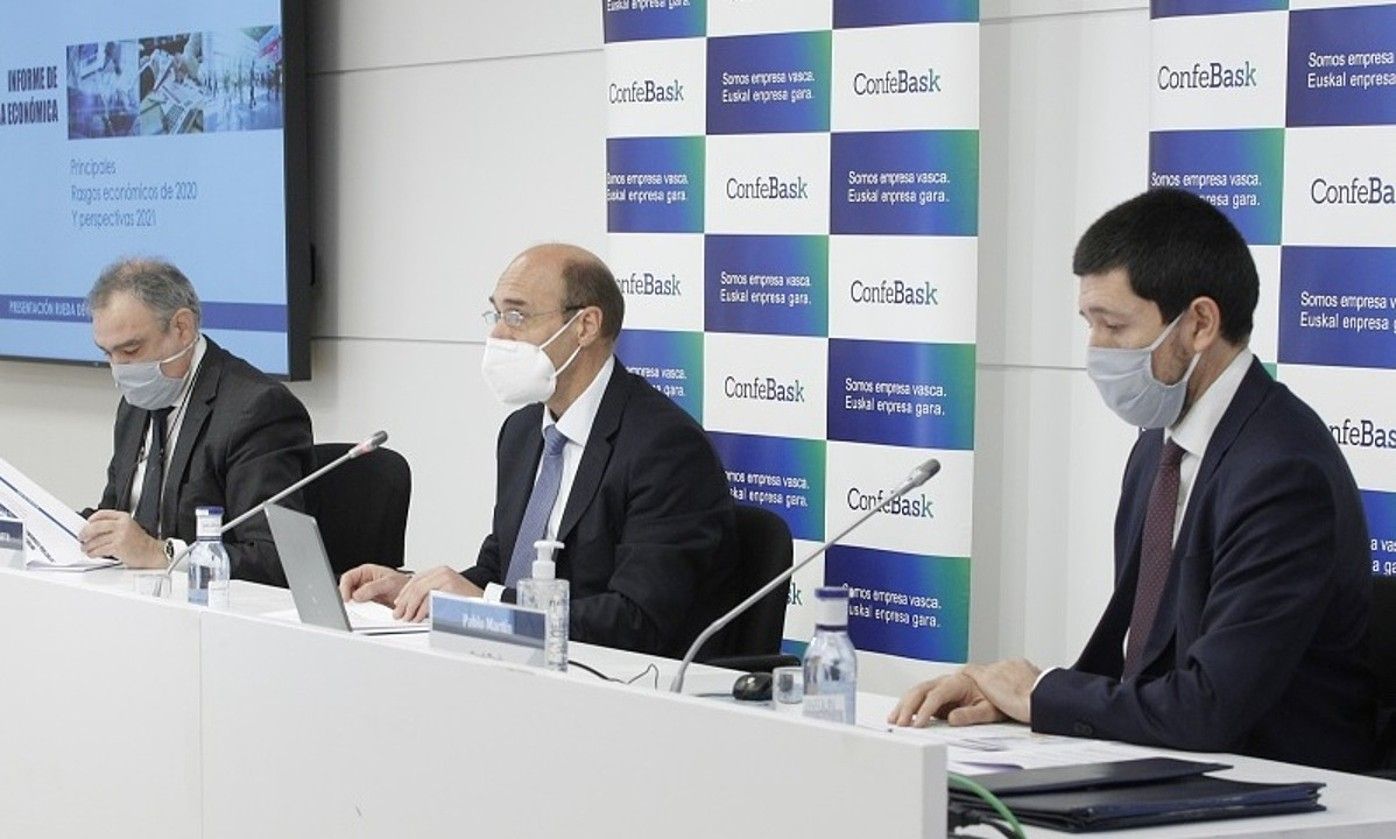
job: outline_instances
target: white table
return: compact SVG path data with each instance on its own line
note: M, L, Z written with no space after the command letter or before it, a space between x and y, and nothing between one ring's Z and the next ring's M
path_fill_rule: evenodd
M0 834L55 836L420 836L486 831L483 835L712 836L715 819L754 834L936 836L944 834L944 748L858 727L827 725L725 702L609 683L581 671L558 674L432 650L424 637L365 638L261 617L292 605L285 591L235 582L228 613L138 597L124 571L61 575L0 570L0 659L25 676L0 698L5 771L0 778ZM576 644L571 656L604 672L630 676L657 660L666 686L673 662ZM700 669L689 679L696 690L730 685L732 674Z
M429 648L425 635L368 639L262 617L292 605L287 591L234 581L229 613L187 606L180 591L164 602L134 595L128 571L103 571L74 575L0 570L0 659L7 677L0 693L0 834L8 836L411 836L482 831L480 835L711 836L717 823L754 835L941 836L944 832L944 748L907 733L818 724L760 707L655 691L651 675L630 687L604 682L575 668L565 675L480 660ZM1230 755L1180 755L1234 764L1228 775L1250 781L1324 781L1322 813L1146 829L1144 837L1396 835L1396 788L1390 782ZM613 676L629 678L654 661L666 688L675 662L576 644L571 657ZM699 668L688 677L688 692L706 692L730 686L731 673ZM874 727L893 699L860 693L860 720ZM1029 827L1030 836L1061 835Z
M28 573L0 569L0 793L0 836L85 837L142 832L150 836L197 837L203 813L198 745L201 736L200 689L200 612L179 604L107 594L101 587L121 581L121 573L106 571L74 576L60 572Z
M1205 822L1088 834L1105 837L1139 837L1143 839L1167 839L1221 837L1327 837L1388 839L1396 834L1396 783L1386 780L1225 753L1200 753L1151 748L1138 750L1152 756L1174 757L1185 760L1226 764L1234 768L1212 774L1241 781L1272 783L1318 782L1326 785L1320 792L1320 803L1328 809L1324 812ZM883 718L895 703L894 699L873 695L859 695L870 724L880 710ZM1024 826L1029 837L1060 837L1073 835L1043 828ZM991 829L981 827L965 831L968 835L999 837ZM1006 725L972 729L985 734Z

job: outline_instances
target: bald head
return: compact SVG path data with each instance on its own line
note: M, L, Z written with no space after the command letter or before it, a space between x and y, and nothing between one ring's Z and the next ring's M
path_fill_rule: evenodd
M575 245L564 243L546 243L533 246L520 253L510 264L505 273L514 270L516 266L523 268L531 268L535 270L547 270L560 276L563 266L569 262L587 262L604 268L604 264L594 253Z
M600 258L584 248L564 243L550 243L530 247L515 258L505 270L500 280L495 305L501 309L520 302L544 303L547 307L570 312L590 307L596 308L600 315L600 338L613 343L621 330L624 314L624 299L610 270ZM520 292L522 296L514 300L509 299L510 288Z

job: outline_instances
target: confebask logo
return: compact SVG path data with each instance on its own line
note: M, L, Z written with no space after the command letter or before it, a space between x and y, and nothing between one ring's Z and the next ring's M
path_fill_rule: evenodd
M884 513L908 517L929 519L934 518L933 501L923 493L913 496L905 496L893 500L883 509ZM845 499L848 509L852 511L867 511L876 508L887 496L886 489L880 489L874 493L866 492L855 486L849 489Z
M1232 89L1258 87L1257 68L1247 59L1240 64L1228 66L1216 61L1206 63L1196 62L1189 68L1176 69L1166 65L1160 66L1157 75L1157 86L1161 90Z
M804 403L806 399L805 386L801 380L781 381L773 377L755 377L749 380L729 376L724 379L724 393L728 398L762 401L793 403Z
M627 296L676 297L682 295L682 282L675 273L664 275L647 272L632 272L627 276L617 276L617 282L622 293Z
M609 88L609 103L614 104L639 103L668 103L684 101L684 84L676 79L671 82L666 83L653 79L636 79L627 84L610 83Z
M855 73L852 80L854 94L858 96L874 96L920 94L930 94L942 92L941 75L931 67L921 72L905 68L886 69L880 75L872 75L862 72Z

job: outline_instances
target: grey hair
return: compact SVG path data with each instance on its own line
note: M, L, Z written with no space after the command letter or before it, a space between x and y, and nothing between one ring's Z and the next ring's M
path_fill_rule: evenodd
M138 257L118 260L104 269L86 297L89 311L95 311L105 307L115 293L128 293L151 309L166 328L179 309L190 309L194 315L196 328L201 324L201 303L189 279L174 265L161 259Z

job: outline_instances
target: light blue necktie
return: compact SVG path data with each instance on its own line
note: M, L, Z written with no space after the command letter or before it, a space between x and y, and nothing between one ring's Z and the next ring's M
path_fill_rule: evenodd
M567 439L553 424L543 430L544 448L542 463L519 529L505 580L506 587L515 588L519 580L530 575L532 560L536 558L535 541L545 538L548 521L559 494L563 468L563 452Z

